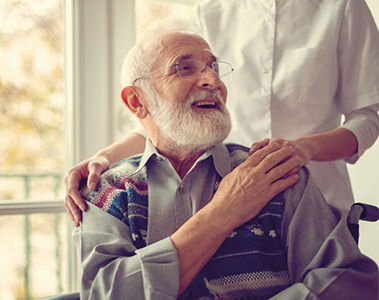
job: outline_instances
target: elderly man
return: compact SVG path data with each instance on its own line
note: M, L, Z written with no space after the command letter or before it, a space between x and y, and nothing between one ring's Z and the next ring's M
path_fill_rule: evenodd
M83 270L81 292L82 299L345 299L378 299L378 271L376 264L360 253L346 226L346 220L330 209L317 188L312 182L306 169L294 174L300 163L299 158L292 155L295 149L272 143L248 157L247 150L241 146L221 144L230 131L230 119L225 107L226 89L220 77L232 71L230 65L216 59L207 43L200 37L188 32L156 31L140 41L130 52L124 61L122 98L128 108L140 121L149 137L144 153L124 160L103 174L97 190L93 192L84 187L80 192L88 202L89 209L84 213L82 225L75 229L73 238L79 254Z

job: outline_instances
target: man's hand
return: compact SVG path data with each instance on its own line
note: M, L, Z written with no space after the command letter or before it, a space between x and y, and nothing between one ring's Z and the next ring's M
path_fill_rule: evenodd
M300 160L300 164L297 166L287 174L284 176L289 176L289 175L297 173L301 167L307 165L312 158L311 151L311 147L305 142L301 139L289 140L278 138L274 138L272 139L265 139L261 141L254 143L251 147L249 152L250 156L260 149L270 144L274 143L278 144L283 147L286 146L291 146L294 148L294 152L291 156L298 156Z
M65 206L68 213L75 225L79 227L82 216L80 211L85 211L87 207L85 201L81 197L79 191L79 185L81 180L88 177L87 186L89 190L95 190L99 181L100 175L103 171L108 169L110 166L109 160L104 157L100 156L95 156L82 162L70 169L65 179L66 192L65 201Z
M231 226L231 230L246 222L257 215L261 210L271 199L284 190L297 182L298 178L297 174L291 173L295 170L299 170L302 165L303 161L297 154L297 149L290 144L282 145L276 142L272 142L256 151L243 163L226 176L222 180L218 189L211 203L213 203L219 212Z

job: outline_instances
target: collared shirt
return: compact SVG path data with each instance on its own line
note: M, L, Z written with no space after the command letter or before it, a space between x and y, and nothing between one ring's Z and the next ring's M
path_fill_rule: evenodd
M211 148L201 156L197 160L182 181L168 159L159 153L151 143L147 140L145 150L137 171L146 166L148 175L149 199L149 206L148 215L152 218L149 218L148 227L147 243L151 244L174 233L180 227L194 214L204 206L212 199L214 190L217 183L217 175L223 177L231 171L230 159L228 150L221 144Z
M217 56L232 63L236 69L231 76L225 79L228 87L228 98L227 105L231 113L233 126L228 141L249 146L254 142L269 137L278 137L289 139L325 132L339 127L342 113L347 118L343 127L352 131L358 139L358 154L346 160L351 163L355 162L358 158L377 138L379 130L379 119L377 114L379 99L379 36L377 28L364 0L327 0L323 1L305 0L208 0L200 2L195 11L199 31L206 39ZM310 162L309 167L328 202L346 211L353 201L352 191L344 161L328 162Z

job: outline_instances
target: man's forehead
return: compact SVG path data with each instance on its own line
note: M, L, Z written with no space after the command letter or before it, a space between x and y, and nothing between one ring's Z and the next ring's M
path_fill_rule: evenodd
M175 43L188 42L197 43L207 47L209 47L208 43L200 36L196 34L191 32L179 31L172 31L174 32L169 32L162 35L160 37L162 44L168 46L166 43L170 44Z
M199 53L201 53L211 58L215 58L207 42L203 38L198 35L192 33L180 32L171 32L161 36L158 41L156 51L160 54L167 59L171 59L175 58L176 60L180 59L191 58Z

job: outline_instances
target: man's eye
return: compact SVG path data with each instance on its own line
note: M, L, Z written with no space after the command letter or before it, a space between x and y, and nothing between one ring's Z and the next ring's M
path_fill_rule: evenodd
M196 65L190 62L182 62L177 65L177 69L180 75L183 76L189 75L193 74L196 70Z

